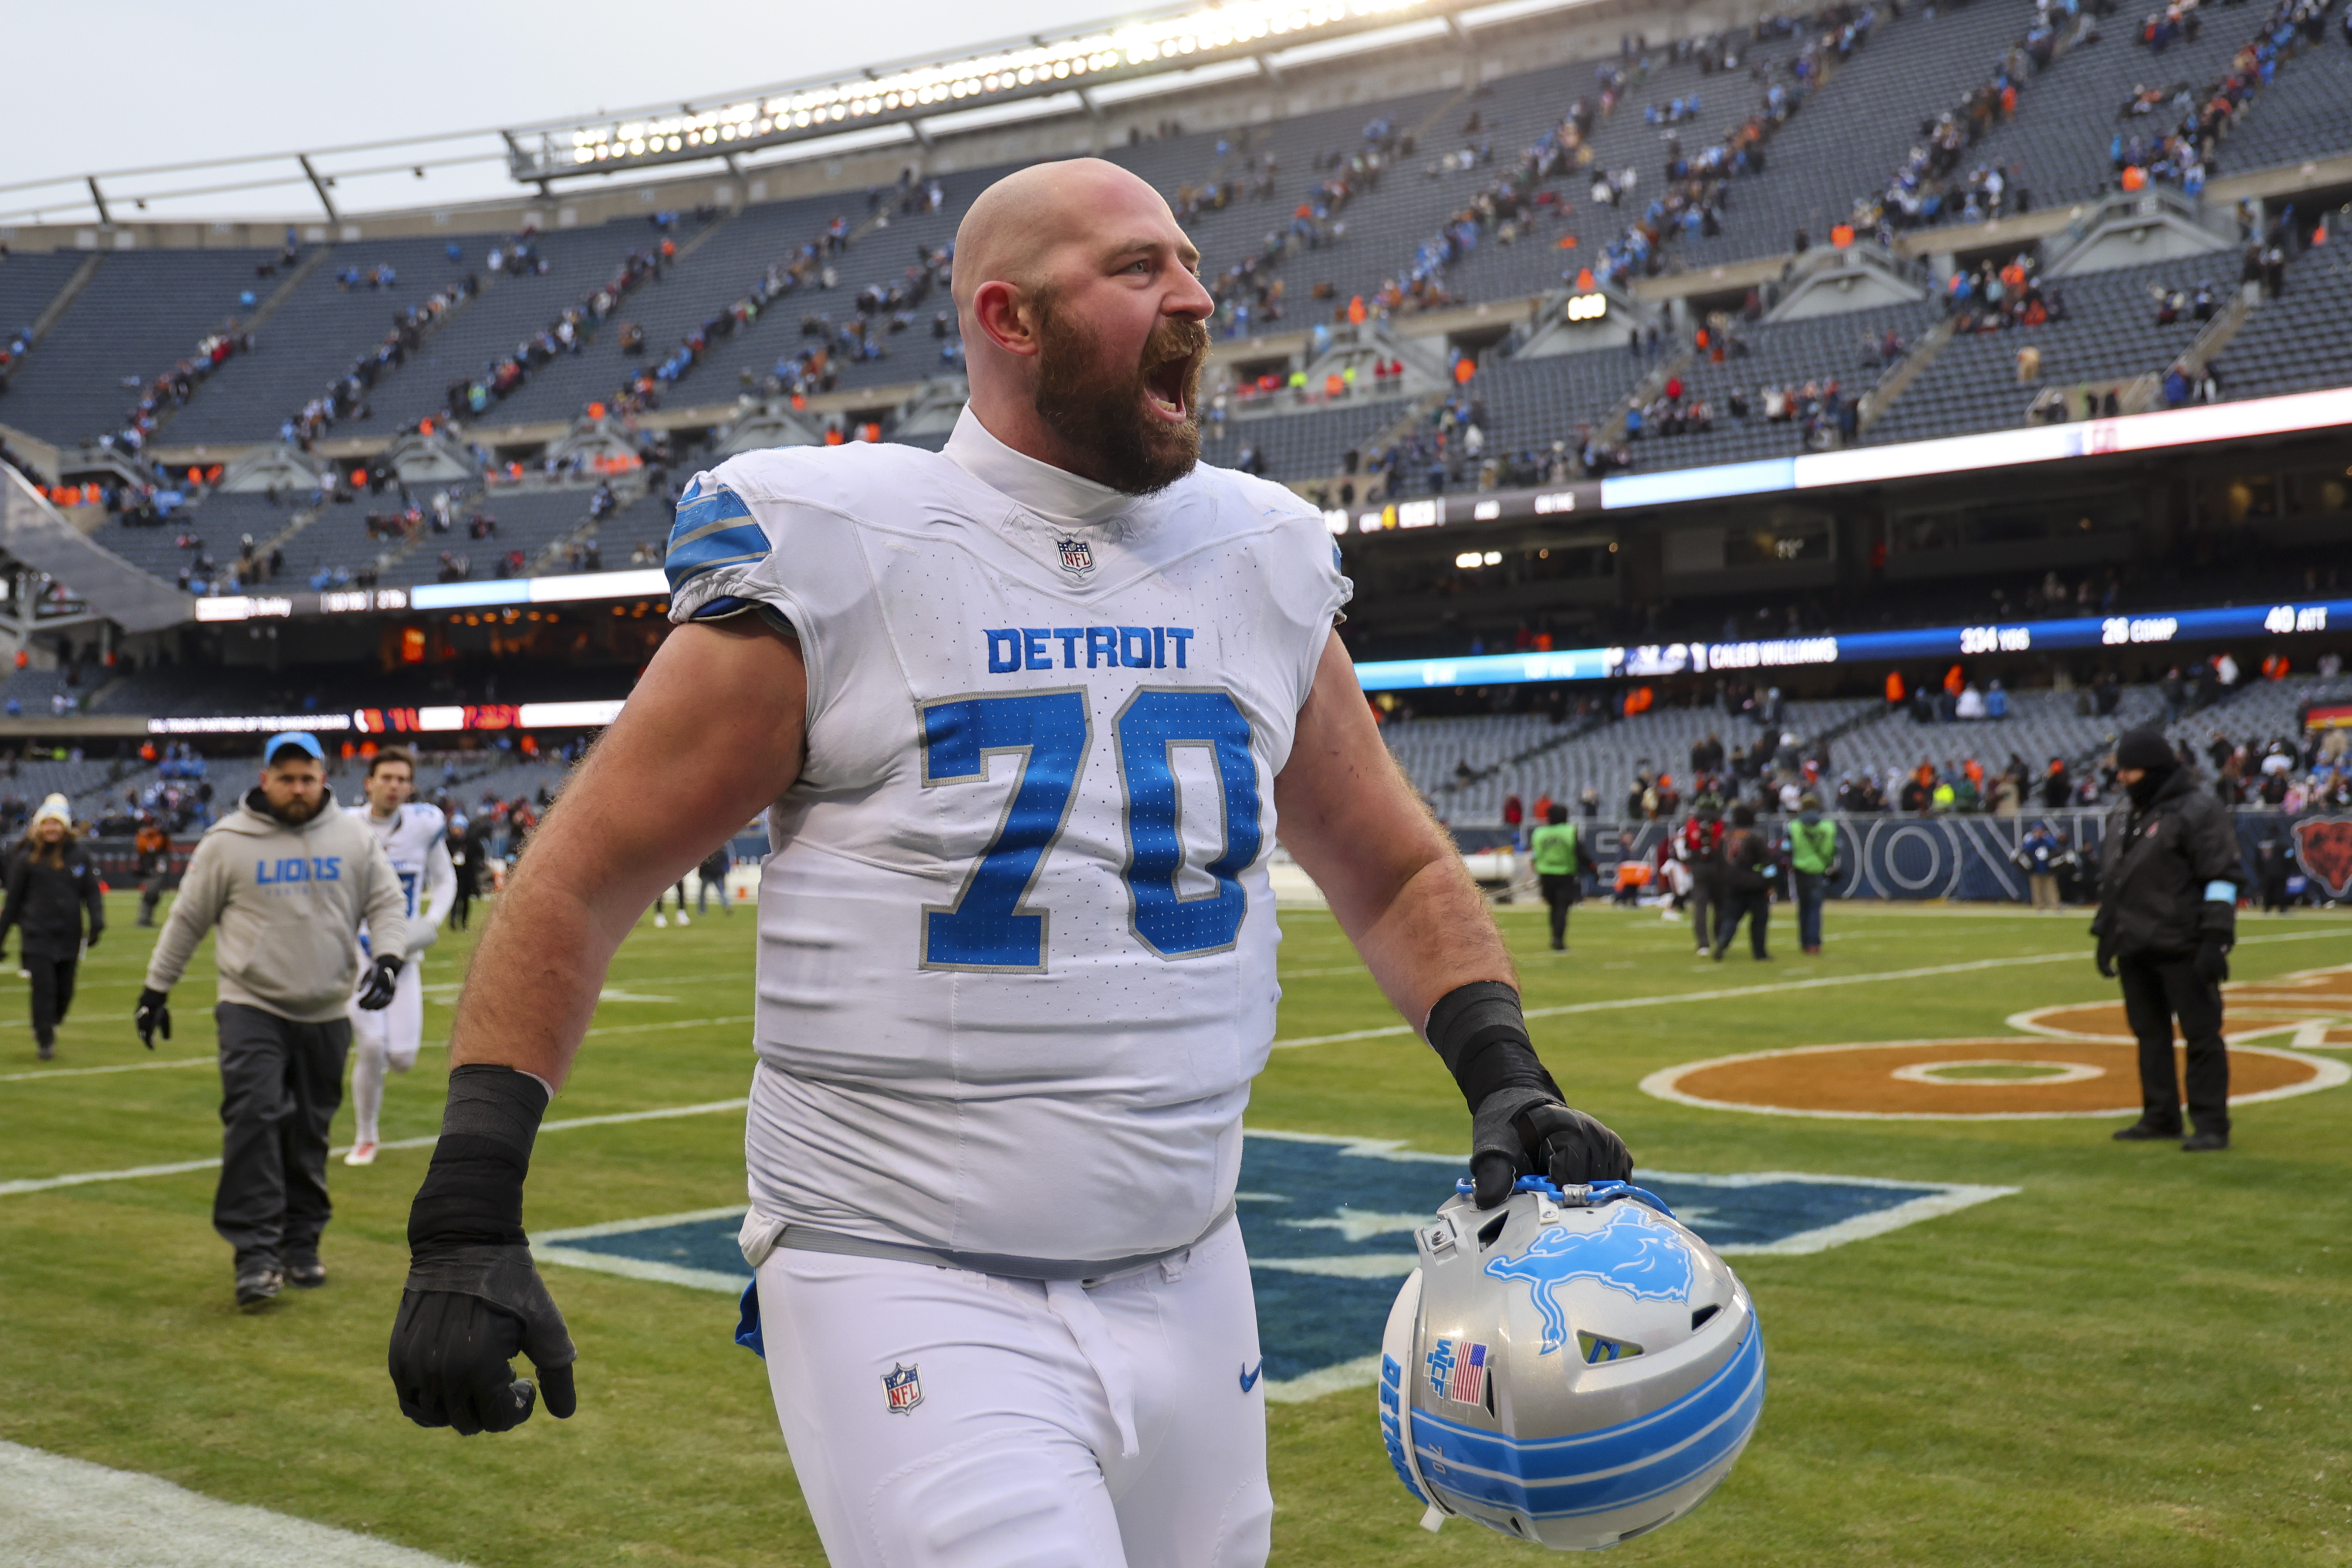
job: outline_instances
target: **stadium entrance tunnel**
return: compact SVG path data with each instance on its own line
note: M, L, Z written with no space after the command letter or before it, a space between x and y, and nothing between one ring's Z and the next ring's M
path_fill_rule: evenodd
M1757 1113L1839 1119L2036 1119L2129 1115L2142 1109L2135 1043L2116 1038L1971 1037L1800 1047L1712 1058L1661 1070L1642 1080L1642 1089L1654 1097L1696 1107ZM2230 1061L2233 1106L2336 1088L2352 1079L2346 1063L2274 1047L2235 1046Z

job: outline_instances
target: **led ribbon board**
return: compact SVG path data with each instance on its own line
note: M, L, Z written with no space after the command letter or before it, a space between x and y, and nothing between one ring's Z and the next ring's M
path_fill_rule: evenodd
M1364 662L1355 666L1360 685L1368 691L1698 674L1725 669L1748 670L1919 658L1954 658L1997 653L2218 641L2318 632L2352 626L2352 600L2331 600L1997 624L1717 643L1694 642L1435 659Z

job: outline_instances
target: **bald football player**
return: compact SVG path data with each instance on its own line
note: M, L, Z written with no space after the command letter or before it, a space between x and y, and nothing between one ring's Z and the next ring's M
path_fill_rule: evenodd
M573 1409L572 1344L524 1248L521 1189L541 1112L569 1070L613 952L647 903L752 814L767 814L743 1250L757 1281L745 1304L824 1550L835 1564L1254 1564L1269 1551L1262 1363L1234 1200L1247 1092L1276 1033L1277 925L1265 867L1278 838L1316 880L1384 991L1455 1075L1470 1108L1478 1201L1493 1206L1526 1172L1575 1183L1631 1173L1617 1136L1566 1104L1530 1047L1506 950L1478 890L1383 747L1334 627L1350 592L1318 511L1279 486L1198 464L1198 394L1213 310L1192 244L1152 188L1108 162L1079 160L1024 169L982 195L958 233L954 282L971 398L943 452L875 444L746 453L693 479L667 553L676 630L537 835L482 945L455 1023L446 1128L409 1223L414 1260L389 1358L402 1409L423 1425L502 1431L529 1415L534 1391L507 1363L529 1355L558 1416Z

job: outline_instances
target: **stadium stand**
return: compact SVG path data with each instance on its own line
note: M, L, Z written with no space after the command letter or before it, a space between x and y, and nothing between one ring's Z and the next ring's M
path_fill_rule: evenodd
M1764 174L1733 184L1723 208L1721 235L1689 237L1693 262L1715 263L1790 250L1800 229L1813 243L1826 243L1831 226L1851 215L1856 196L1880 189L1916 140L1920 120L1958 102L2031 21L2032 8L2011 0L1976 0L1972 5L1910 7L1900 20L1880 12L1865 47L1854 48L1821 86L1814 100L1774 140Z
M2107 37L2053 7L2056 57L2037 71L2019 50L2040 13L2006 0L1894 12L1837 6L1719 36L1491 78L1466 91L1415 93L1244 127L1178 133L1112 151L1177 199L1223 300L1221 331L1235 336L1322 321L1357 295L1374 302L1419 273L1444 285L1429 300L1525 299L1604 258L1629 218L1660 224L1670 159L1719 144L1777 91L1786 117L1758 172L1715 183L1686 225L1667 224L1642 272L1783 254L1803 231L1816 244L1907 166L1936 114L1996 80L2020 87L2015 113L1998 113L1952 173L1999 165L2049 204L2095 195L2115 174L2107 140L2130 93L2152 79L2197 84L2226 68L2254 16L2230 13L2158 54L2109 19ZM160 425L173 441L263 441L378 347L395 316L469 276L479 283L369 390L372 434L446 410L457 381L493 383L473 417L500 426L569 421L637 374L659 374L658 400L705 405L792 388L817 349L828 356L810 388L898 387L955 368L956 343L933 332L945 279L937 265L966 201L1003 170L986 168L850 193L515 237L337 244L272 306L254 342ZM112 427L142 383L173 367L259 288L266 251L109 253L9 404L24 429L67 441ZM1700 361L1682 380L1713 414L1712 430L1633 445L1629 465L1649 470L1794 450L1808 434L1760 417L1760 386L1837 378L1850 399L1876 372L1858 345L1891 327L1908 344L1933 321L1929 312L1886 307L1845 317L1734 326L1755 363ZM2139 319L2137 290L2154 281L2188 289L2230 267L2216 259L2064 279L2067 319L2036 330L2045 384L2160 374L2188 332L2158 333ZM1654 365L1588 354L1525 368L1490 354L1480 384L1489 451L1539 454L1585 424L1606 421ZM2013 397L2017 341L1958 338L1867 434L1874 444L2018 423L2033 389ZM2322 100L2341 69L2333 46L2302 49L2245 110L2229 161L2242 169L2261 147L2287 157L2343 138L2292 110ZM1315 408L1230 440L1281 479L1323 479L1346 448L1376 433L1376 416ZM2228 359L2221 389L2231 396L2345 373L2323 338L2280 328L2303 360L2242 378L2243 351ZM11 258L0 302L18 315L55 293L78 257ZM565 346L561 319L622 275L633 256L647 265L611 310L580 314ZM488 255L524 244L532 265L493 272ZM1750 392L1748 416L1730 413L1731 389ZM2245 343L2271 342L2259 309ZM2263 127L2302 123L2298 143Z
M1210 462L1280 478L1327 477L1339 472L1345 456L1388 429L1411 410L1409 405L1393 401L1360 403L1305 414L1276 414L1261 417L1235 417L1213 426L1204 435L1203 456Z
M153 382L184 367L193 374L200 341L234 326L255 308L244 297L267 295L274 286L262 268L278 269L280 256L255 250L119 252L109 255L52 327L40 353L29 356L10 383L8 422L48 441L69 443L116 432L130 423L130 413Z
M470 235L459 242L396 238L336 246L290 292L257 332L255 349L223 364L211 378L205 395L175 416L169 429L172 442L253 442L275 439L284 421L327 390L380 342L403 310L443 288L485 271L484 255L500 242ZM387 434L393 422L385 418L357 433ZM447 255L453 242L460 255L454 260Z
M2352 257L2330 247L2308 254L2288 270L2284 294L2260 303L2220 357L2226 373L2222 389L2231 397L2262 397L2342 384L2352 372L2352 347L2347 347L2344 324L2352 319Z
M2222 71L2243 39L2245 13L2207 13L2199 40L2174 42L2160 55L2134 38L2139 23L2121 14L2099 22L2095 42L2076 42L2032 82L2017 116L1990 129L1967 153L1968 163L2017 169L2037 208L2090 200L2114 190L2118 171L2110 154L2110 142L2152 127L2161 114L2127 112L2149 89L2168 89L2164 102L2190 84L2202 88Z
M87 258L70 252L0 255L0 392L5 391L34 345L33 329L39 319L84 264ZM0 416L13 417L16 411L13 405L0 403Z
M1841 737L1834 747L1837 771L1900 780L1925 762L1942 767L1973 756L1990 768L2005 764L2013 754L2038 775L2053 759L2063 759L2071 770L2078 770L2102 754L2120 732L2162 717L2162 698L2155 687L2123 688L2116 710L2107 716L2079 710L2091 706L2088 691L2028 690L2008 693L2007 717L1956 723L1920 723L1908 709L1892 709Z
M1586 787L1596 790L1605 819L1621 816L1628 787L1638 774L1687 776L1687 757L1693 744L1713 734L1729 749L1757 744L1777 751L1782 731L1806 741L1868 711L1873 705L1863 699L1786 702L1780 727L1768 732L1747 720L1711 707L1662 710L1610 721L1592 714L1556 721L1539 713L1391 721L1383 731L1390 749L1444 819L1457 825L1500 822L1505 797L1517 795L1528 810L1540 795L1575 807Z
M1913 440L2023 424L2026 408L2042 390L2092 384L2105 386L2160 375L2197 336L2200 324L2189 310L2167 326L2157 324L2158 293L2189 295L2208 274L2198 263L2175 261L2078 276L2042 285L2042 293L2063 300L2063 313L2039 326L1958 333L1869 433L1870 444ZM2084 417L2079 395L2070 399L2069 417ZM2020 357L2030 353L2032 374Z
M1836 419L1805 412L1808 398L1855 403L1936 321L1930 305L1899 305L1773 323L1717 325L1712 331L1726 337L1723 360L1696 356L1681 374L1683 407L1704 402L1709 411L1709 427L1675 429L1672 405L1655 405L1644 415L1645 438L1629 447L1635 468L1645 470L1736 462L1795 452L1835 438Z
M2281 71L2235 130L2229 144L2231 167L2246 170L2289 164L2340 153L2352 144L2352 39L2342 26L2345 10L2323 11L2329 37L2325 44L2303 51L2289 68Z

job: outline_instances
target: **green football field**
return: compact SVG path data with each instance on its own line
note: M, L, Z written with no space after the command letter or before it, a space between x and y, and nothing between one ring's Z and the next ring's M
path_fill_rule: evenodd
M2205 1157L2108 1141L2117 1120L1832 1121L1697 1109L1643 1093L1645 1074L1697 1058L1820 1043L2002 1035L2011 1012L2113 994L2092 969L2083 918L1968 908L1832 906L1826 955L1801 959L1784 915L1772 964L1695 963L1681 927L1587 904L1564 956L1547 952L1538 913L1504 910L1530 1008L1580 1006L1535 1024L1538 1043L1572 1100L1617 1127L1644 1169L1706 1174L1787 1172L2020 1191L1811 1255L1734 1258L1759 1304L1772 1363L1763 1422L1738 1469L1695 1515L1613 1552L1625 1564L2348 1564L2352 1547L2352 1089L2242 1107L2232 1152ZM179 1038L150 1058L128 1019L151 938L121 894L53 1065L37 1064L14 964L0 966L0 1437L481 1565L819 1563L756 1361L730 1342L735 1303L716 1291L557 1264L545 1270L580 1347L578 1417L467 1441L399 1418L383 1369L404 1261L404 1220L427 1148L390 1149L372 1169L331 1168L330 1285L247 1314L232 1306L228 1251L209 1230L210 1170L167 1168L218 1153L207 949L175 997ZM741 1204L740 1112L748 1076L754 917L747 910L662 931L645 921L620 953L579 1065L537 1146L527 1219L535 1234ZM1534 1551L1459 1521L1429 1535L1383 1457L1369 1388L1270 1405L1277 1563L1528 1563ZM1461 1100L1426 1048L1401 1031L1276 1049L1248 1112L1252 1128L1377 1140L1443 1154L1466 1140ZM1397 1022L1326 915L1285 910L1283 1041L1310 1041ZM384 1137L425 1140L438 1125L446 1022L472 937L452 932L428 957L427 1048L417 1070L388 1089ZM2317 913L2242 921L2237 974L2255 979L2352 962L2352 919ZM0 1500L0 1562L39 1556Z

